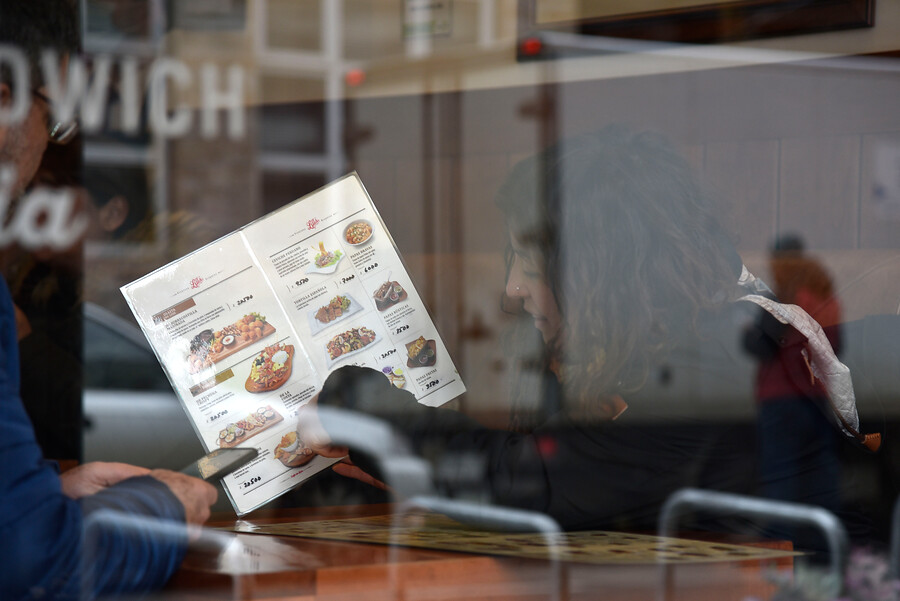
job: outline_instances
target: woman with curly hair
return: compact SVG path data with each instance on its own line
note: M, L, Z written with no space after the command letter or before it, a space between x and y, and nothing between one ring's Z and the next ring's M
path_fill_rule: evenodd
M716 216L714 204L702 192L686 161L661 136L614 127L566 141L517 165L499 191L496 202L506 217L509 233L506 297L520 302L541 333L552 365L565 386L568 401L579 401L587 412L597 409L595 402L642 389L653 367L702 320L726 306L737 296L741 262Z
M408 438L413 450L445 466L464 464L456 458L477 456L480 461L463 463L476 472L435 482L448 495L488 498L494 503L546 512L566 528L653 528L664 498L685 485L747 493L754 492L752 436L723 418L721 393L733 389L735 365L747 359L740 352L741 325L751 321L756 306L733 301L748 293L751 280L715 214L713 203L704 195L683 158L659 136L613 127L565 141L517 165L499 191L497 203L506 216L509 239L505 295L542 336L541 360L520 343L527 365L543 367L545 385L522 384L514 396L536 395L551 410L537 427L488 430L455 411L419 406L411 394L394 389L378 371L347 367L331 374L318 398L318 404L347 408L382 417ZM300 422L300 437L322 455L340 457L349 451L333 442L336 430L315 420L312 410ZM352 459L366 473L377 468L349 445ZM360 469L340 463L336 470L361 477ZM484 488L471 490L473 481Z

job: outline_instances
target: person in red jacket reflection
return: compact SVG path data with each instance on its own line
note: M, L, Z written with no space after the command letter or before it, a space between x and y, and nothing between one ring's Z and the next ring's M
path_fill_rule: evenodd
M804 342L794 329L778 322L769 313L763 312L757 331L765 334L746 337L745 346L759 361L755 384L755 393L758 404L758 427L760 494L769 498L788 501L814 498L822 507L838 510L839 470L835 429L829 421L828 399L820 384L814 380L802 348ZM803 239L792 233L780 236L773 245L770 256L773 291L780 302L800 306L822 326L836 354L841 350L840 322L841 310L830 276L823 266L805 252Z

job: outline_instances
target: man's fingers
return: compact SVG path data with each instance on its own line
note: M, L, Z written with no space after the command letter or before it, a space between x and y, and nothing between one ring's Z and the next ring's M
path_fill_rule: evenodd
M150 469L123 463L112 462L101 464L102 468L98 469L98 478L102 478L107 486L111 486L129 478L146 475L150 473Z
M203 489L206 498L204 503L207 508L215 504L218 498L218 490L213 484L203 481L207 485Z
M90 462L76 467L62 474L60 478L63 493L70 498L77 499L94 494L127 479L148 474L151 471L145 468L122 463L108 462Z
M150 475L166 484L172 492L184 506L186 521L193 524L202 524L209 518L211 505L215 503L218 493L217 489L209 483L197 478L166 470L153 470Z

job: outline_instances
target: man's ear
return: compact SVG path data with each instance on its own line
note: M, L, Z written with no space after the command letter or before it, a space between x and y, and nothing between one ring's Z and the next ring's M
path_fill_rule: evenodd
M128 216L129 210L129 204L123 196L115 196L100 209L99 214L99 222L103 230L108 233L114 232L123 224Z

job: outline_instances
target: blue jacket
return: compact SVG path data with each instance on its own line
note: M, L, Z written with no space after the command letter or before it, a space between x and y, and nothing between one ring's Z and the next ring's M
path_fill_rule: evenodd
M129 479L92 496L75 501L64 496L55 464L44 460L32 427L19 396L19 365L13 304L6 284L0 279L0 441L0 593L4 599L82 599L103 595L145 591L161 587L178 567L184 555L187 540L183 506L164 484L150 477ZM47 377L52 377L52 366L47 366Z

